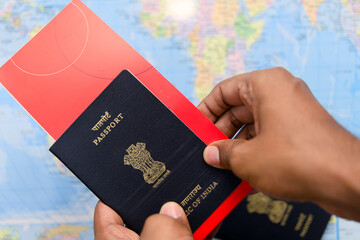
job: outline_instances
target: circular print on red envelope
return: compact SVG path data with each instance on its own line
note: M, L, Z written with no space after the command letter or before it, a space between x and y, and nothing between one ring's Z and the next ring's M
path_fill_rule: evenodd
M89 39L89 25L86 16L83 12L75 3L71 3L68 7L64 9L62 14L66 15L69 17L56 18L51 21L46 28L45 28L36 35L37 41L31 41L23 47L23 49L10 60L22 71L35 76L47 76L56 74L66 70L74 64L81 56L85 50Z

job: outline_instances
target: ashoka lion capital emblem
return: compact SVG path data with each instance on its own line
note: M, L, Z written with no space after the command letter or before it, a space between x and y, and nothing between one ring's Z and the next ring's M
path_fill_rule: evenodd
M253 213L255 212L259 214L266 214L271 222L275 224L279 223L282 219L288 206L286 202L278 200L274 200L271 198L259 192L259 193L252 195L248 196L247 199L248 203L246 207L249 213Z
M161 162L153 160L151 156L150 152L145 149L146 144L137 142L136 146L133 144L131 144L126 151L129 154L124 156L124 165L131 165L135 169L141 170L143 172L143 176L146 183L151 184L155 182L162 174L166 169L165 164Z

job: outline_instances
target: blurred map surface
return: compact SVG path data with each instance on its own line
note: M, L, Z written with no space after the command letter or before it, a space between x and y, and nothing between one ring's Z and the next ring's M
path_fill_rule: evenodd
M320 102L341 124L358 137L360 136L360 2L356 0L209 0L84 0L85 4L97 14L150 62L187 97L195 104L205 96L215 84L226 78L239 73L276 66L283 66L293 74L305 80ZM0 239L51 239L62 240L93 239L93 210L97 200L65 167L47 151L52 141L39 126L0 85ZM3 64L58 13L70 1L56 0L0 0L0 64ZM324 240L341 239L360 239L360 224L333 217L324 235Z

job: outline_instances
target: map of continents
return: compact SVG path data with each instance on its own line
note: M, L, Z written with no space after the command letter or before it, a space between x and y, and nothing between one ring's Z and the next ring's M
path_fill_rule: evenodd
M219 81L239 73L276 66L283 66L295 75L305 80L321 103L339 122L355 135L360 136L360 81L359 77L360 49L360 2L353 0L305 0L301 1L279 0L145 0L138 1L126 0L82 0L96 13L149 61L187 97L196 105ZM93 239L92 219L93 210L97 200L62 164L49 153L48 149L52 142L46 134L11 97L0 85L0 239ZM1 0L0 5L0 65L4 63L59 12L70 1L56 0ZM360 234L359 224L334 217L326 230L323 239L359 239Z

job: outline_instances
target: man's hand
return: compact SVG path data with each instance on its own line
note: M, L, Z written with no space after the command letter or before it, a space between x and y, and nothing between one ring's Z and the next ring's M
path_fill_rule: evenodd
M145 223L141 235L141 239L154 239L158 240L177 239L188 240L193 239L189 224L183 209L177 204L173 202L169 202L164 204L160 211L160 214L153 215L148 218ZM136 240L140 239L139 235L124 226L124 222L118 214L110 208L101 202L98 203L95 209L94 224L95 240Z
M282 68L276 68L239 75L221 82L213 90L200 104L198 108L230 138L235 134L242 125L247 124L243 130L235 140L226 140L214 142L204 150L204 158L207 163L213 166L232 170L239 177L247 181L258 190L278 198L301 201L313 201L333 213L343 217L360 220L360 146L359 141L336 122L316 100L305 83Z
M169 202L164 204L160 211L160 214L153 215L148 218L145 223L143 229L141 233L141 239L148 240L148 239L165 240L171 239L192 240L192 235L189 223L186 216L184 211L181 206L174 202Z
M125 227L122 219L116 212L106 205L100 201L99 201L95 208L94 219L94 234L96 240L136 240L140 239L138 235L131 230Z

